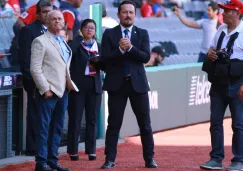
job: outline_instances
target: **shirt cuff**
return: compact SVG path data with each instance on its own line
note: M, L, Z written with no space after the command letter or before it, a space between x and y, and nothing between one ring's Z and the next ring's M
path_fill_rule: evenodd
M126 52L122 50L120 46L119 45L119 49L123 55L124 53Z
M131 47L126 51L129 52L130 52L131 48L132 50L133 45L131 45Z

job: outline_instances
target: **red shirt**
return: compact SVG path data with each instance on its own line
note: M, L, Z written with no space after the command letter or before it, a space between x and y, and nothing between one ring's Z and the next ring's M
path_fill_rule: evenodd
M7 2L14 10L16 14L20 14L20 5L18 0L8 0Z
M141 13L142 17L149 17L154 16L154 14L152 8L148 3L144 3L141 8L140 11L141 9Z
M67 29L72 30L73 30L74 25L75 21L75 16L73 12L69 10L64 10L62 11L64 18L64 20L67 25L66 24Z
M27 11L22 13L19 18L20 19L26 24L30 24L34 21L36 20L36 13L37 5L35 5L37 4L33 5L27 9Z

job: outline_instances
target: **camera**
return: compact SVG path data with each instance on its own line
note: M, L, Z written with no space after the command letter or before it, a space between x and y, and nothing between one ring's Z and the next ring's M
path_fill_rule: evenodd
M176 8L175 6L171 8L171 11L174 12Z
M220 61L225 62L230 59L230 56L227 52L223 51L219 51L221 52L216 52L217 58L218 56L217 60Z
M100 57L98 53L94 52L90 52L92 53L89 53L90 57L89 60L91 63L95 63L100 61Z

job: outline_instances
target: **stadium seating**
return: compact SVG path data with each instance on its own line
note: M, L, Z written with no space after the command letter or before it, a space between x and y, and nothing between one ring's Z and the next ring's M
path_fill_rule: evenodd
M135 24L139 27L147 29L150 37L150 47L151 49L156 46L161 45L160 42L165 42L172 41L176 46L177 50L179 54L175 55L171 55L165 59L162 65L168 65L175 64L192 62L196 62L200 50L200 46L203 34L201 30L191 29L183 25L175 15L171 11L169 8L165 9L168 15L168 18L142 18L141 14L139 9L137 9L137 14ZM0 52L9 49L14 34L12 30L13 25L17 19L6 19L0 18L0 30L4 30L0 35ZM79 9L82 19L89 18L89 5L95 2L101 2L105 4L107 11L108 16L113 18L118 21L117 14L117 8L113 7L113 0L84 0L82 5ZM182 13L188 14L192 13L191 17L195 17L198 13L202 13L206 11L208 3L208 1L203 2L199 1L194 1L190 2L186 0L183 4L183 8ZM35 4L35 0L29 0L29 5Z

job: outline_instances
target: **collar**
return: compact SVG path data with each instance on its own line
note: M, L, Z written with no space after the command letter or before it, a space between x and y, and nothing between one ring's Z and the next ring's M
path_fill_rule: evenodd
M34 22L38 24L45 25L38 19L37 18Z
M59 36L52 34L50 31L50 33L55 39L56 40L63 41L64 39L60 34Z
M237 32L239 32L239 33L243 31L243 21L241 21L239 25L233 30L228 34L228 28L226 24L225 27L222 29L223 33L224 31L226 36L230 36Z
M42 23L43 28L47 30L47 27L43 24Z
M131 34L132 32L133 25L128 28L123 27L120 23L121 30L122 32L123 33L125 29L128 29Z

